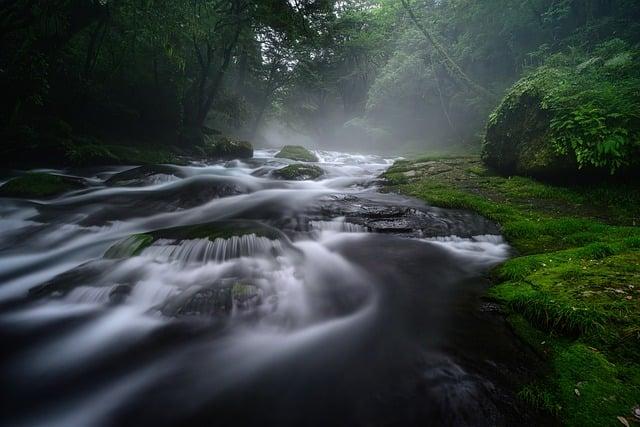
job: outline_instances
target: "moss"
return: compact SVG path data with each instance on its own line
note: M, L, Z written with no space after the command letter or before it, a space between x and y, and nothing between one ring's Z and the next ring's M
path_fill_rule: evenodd
M617 416L629 416L631 408L640 401L640 362L637 357L640 350L640 229L635 225L640 207L640 195L634 186L605 184L585 187L548 185L526 178L507 178L487 173L475 173L480 161L476 157L462 160L430 160L450 168L447 172L419 161L406 161L395 165L385 174L391 189L421 198L429 203L444 207L470 209L498 222L507 238L520 255L507 261L492 272L496 283L489 295L505 306L511 326L518 335L547 360L548 374L522 389L520 398L534 406L559 414L566 425L620 425Z
M317 156L314 153L302 146L287 145L282 148L280 152L275 155L276 158L285 158L298 161L311 162L318 162L319 160Z
M160 238L175 239L193 239L206 238L213 240L219 238L224 239L228 239L232 237L253 234L262 237L273 239L281 237L280 231L256 221L241 221L219 221L202 224L177 227L155 231L150 233L156 239Z
M151 147L134 147L119 145L115 145L101 144L96 142L72 144L67 151L67 158L70 163L77 166L109 165L114 164L141 164L145 165L169 163L180 163L179 159L172 152L165 148Z
M85 187L84 183L79 179L44 173L29 173L12 179L0 187L0 197L21 197L25 198L34 197L49 197L61 194L69 191L81 189Z
M273 172L277 176L287 180L312 180L317 179L323 175L324 175L323 169L315 165L299 164L293 164L277 170Z
M105 252L104 257L109 259L126 258L139 255L142 251L153 243L154 237L148 234L137 234L126 238L114 244Z
M204 143L201 148L204 154L208 157L214 159L232 159L253 158L253 147L251 143L247 141L239 140L230 137L222 136L213 136L207 135L204 139Z
M125 258L139 255L146 248L150 246L156 241L160 239L173 239L178 240L201 239L207 238L212 241L216 239L228 239L233 237L254 234L261 237L266 237L270 239L277 239L282 237L282 234L276 229L255 221L219 221L209 223L176 227L168 228L130 236L112 245L104 254L104 258Z

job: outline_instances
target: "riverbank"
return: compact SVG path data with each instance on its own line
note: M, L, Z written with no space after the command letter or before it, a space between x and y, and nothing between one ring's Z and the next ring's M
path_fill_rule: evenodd
M545 184L522 177L500 177L488 171L477 157L425 158L398 162L383 175L390 190L420 198L435 206L473 210L500 224L504 235L517 252L514 257L495 269L492 274L495 284L489 295L501 303L512 329L547 362L548 372L544 377L522 389L519 396L528 403L558 415L566 425L622 425L640 421L634 413L640 403L640 229L640 187L629 184L607 184L585 187L564 187Z

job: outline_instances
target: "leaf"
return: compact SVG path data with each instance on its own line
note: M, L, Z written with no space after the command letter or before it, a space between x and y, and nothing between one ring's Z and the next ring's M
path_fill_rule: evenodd
M626 427L630 427L630 425L626 418L621 416L618 416L617 418L621 424L622 424Z

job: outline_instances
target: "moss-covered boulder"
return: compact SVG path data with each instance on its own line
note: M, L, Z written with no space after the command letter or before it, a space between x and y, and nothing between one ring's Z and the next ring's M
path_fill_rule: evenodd
M506 96L496 111L492 114L488 123L483 147L482 158L487 165L499 172L509 175L515 174L542 177L551 177L576 173L578 168L575 159L568 155L558 152L551 142L550 125L552 118L552 112L545 107L543 101L551 81L533 81L525 79L515 85Z
M283 179L290 180L314 180L319 178L324 175L324 170L316 165L302 164L293 164L277 170L273 172L275 176Z
M253 157L253 147L250 142L225 136L209 135L205 135L204 142L200 147L203 153L207 158L228 160L235 159L244 159Z
M312 152L304 147L300 146L292 145L286 145L274 156L277 158L285 158L298 161L311 162L318 162L319 160L317 156Z
M535 177L569 179L589 177L600 178L612 175L637 176L640 164L640 123L637 113L640 109L640 93L637 89L640 79L640 59L631 54L631 48L621 40L612 40L598 46L594 52L583 57L577 66L573 56L555 55L550 62L517 82L489 119L482 156L487 165L503 173L530 175Z
M212 241L216 239L229 239L235 236L255 235L273 240L282 239L286 241L284 234L277 229L257 221L243 220L231 220L227 221L217 221L208 223L192 225L173 227L129 236L115 243L105 252L104 257L110 259L125 258L138 255L145 249L160 239L176 240L177 241L197 239L208 239Z
M53 197L67 192L84 188L88 186L83 179L47 173L27 173L27 174L14 178L10 180L0 187L0 197L34 198Z

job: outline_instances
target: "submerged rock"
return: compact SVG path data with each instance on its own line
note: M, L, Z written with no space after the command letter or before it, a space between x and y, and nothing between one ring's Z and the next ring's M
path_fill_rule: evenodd
M257 286L249 282L232 278L218 280L209 287L196 289L179 296L168 302L161 310L164 315L173 317L196 316L216 317L228 315L235 311L237 315L250 313L261 305L264 300L265 292Z
M153 243L154 237L148 234L137 234L124 239L111 246L104 255L104 258L112 259L125 258L138 255L147 247Z
M34 198L45 197L53 197L70 191L82 189L87 187L87 183L82 179L73 177L46 173L29 173L12 179L0 187L0 197Z
M288 180L314 180L319 178L324 175L324 170L316 165L300 164L293 164L280 169L273 172L275 176Z
M319 160L317 156L312 152L304 147L300 146L292 145L286 145L274 156L277 158L285 158L298 161L311 162L318 162Z
M145 165L117 173L106 180L105 184L109 185L124 186L145 184L144 180L155 175L169 175L179 177L183 177L183 175L178 168L167 165Z

